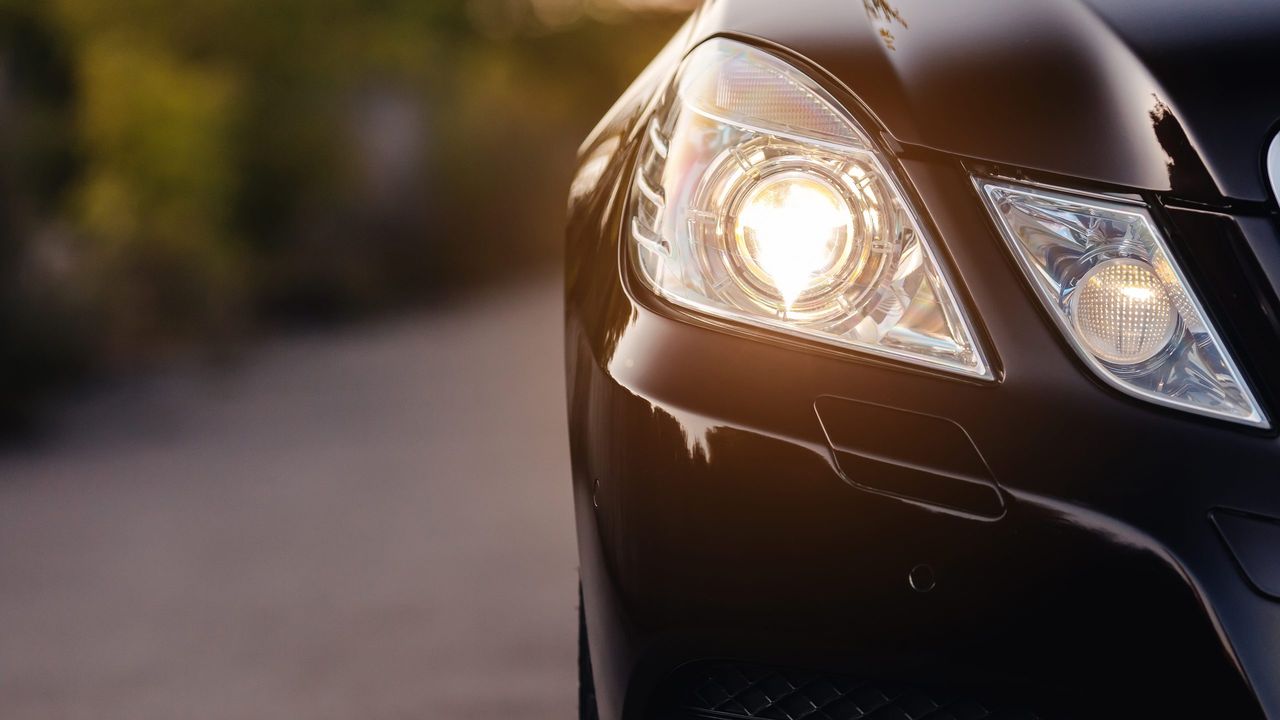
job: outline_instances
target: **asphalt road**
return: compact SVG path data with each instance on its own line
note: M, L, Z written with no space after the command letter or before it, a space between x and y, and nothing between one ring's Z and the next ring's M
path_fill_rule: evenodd
M0 718L305 718L556 719L575 716L576 568L565 434L558 279L548 277L437 311L391 322L268 341L229 368L181 367L100 389L68 406L44 442L0 454Z

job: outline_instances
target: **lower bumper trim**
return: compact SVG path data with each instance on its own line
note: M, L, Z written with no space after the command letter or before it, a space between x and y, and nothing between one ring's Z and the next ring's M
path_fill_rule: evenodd
M688 667L680 672L674 699L683 717L722 720L1041 720L1042 716L1022 708L995 703L936 689L927 690L907 684L842 675L835 675L728 662L708 662Z

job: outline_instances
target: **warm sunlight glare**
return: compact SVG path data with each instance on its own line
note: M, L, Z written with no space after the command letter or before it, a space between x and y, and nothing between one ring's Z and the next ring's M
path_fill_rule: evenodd
M816 278L833 265L850 222L850 215L847 205L834 188L823 182L804 176L786 175L762 182L750 192L738 217L738 231L754 259L768 276L782 297L785 308L789 310L798 297L811 286Z

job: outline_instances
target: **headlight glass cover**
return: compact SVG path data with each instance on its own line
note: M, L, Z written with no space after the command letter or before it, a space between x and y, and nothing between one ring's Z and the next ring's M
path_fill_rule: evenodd
M630 231L633 260L644 283L671 303L705 314L878 355L978 377L992 375L928 235L889 167L851 115L812 79L773 54L721 37L700 45L685 60L647 127L633 184Z
M1119 390L1146 400L1200 414L1266 427L1267 421L1238 368L1169 251L1168 246L1146 208L1027 185L979 179L974 181L1001 231L1041 299L1078 353L1101 378Z

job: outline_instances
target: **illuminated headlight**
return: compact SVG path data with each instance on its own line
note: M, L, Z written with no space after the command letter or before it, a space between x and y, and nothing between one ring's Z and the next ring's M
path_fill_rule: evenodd
M1084 347L1099 359L1116 365L1131 366L1145 363L1169 348L1179 321L1179 316L1154 268L1144 262L1128 259L1102 261L1084 274L1072 296L1068 309L1076 331Z
M1145 207L1062 193L1038 187L978 179L974 180L1002 232L1039 295L1079 354L1101 378L1120 390L1143 399L1197 413L1265 427L1268 423L1231 356L1173 259L1164 240Z
M980 377L992 376L928 235L887 164L849 113L808 76L771 54L734 41L713 38L688 56L649 124L635 175L631 213L632 252L639 275L659 296L696 312L886 357Z

